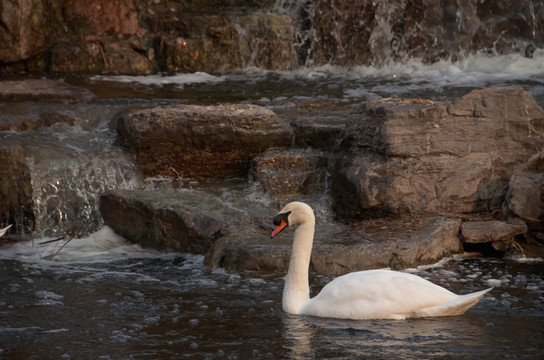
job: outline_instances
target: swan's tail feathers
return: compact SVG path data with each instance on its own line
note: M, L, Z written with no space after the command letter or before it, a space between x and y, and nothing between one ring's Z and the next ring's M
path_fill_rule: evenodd
M467 310L473 306L481 300L485 294L492 290L494 288L490 288L485 290L463 295L459 295L454 299L445 303L424 309L418 311L416 315L418 317L452 316L460 315L464 314Z

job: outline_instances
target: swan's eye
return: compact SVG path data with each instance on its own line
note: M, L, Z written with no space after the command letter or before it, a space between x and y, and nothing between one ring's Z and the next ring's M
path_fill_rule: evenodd
M281 224L281 220L283 220L288 226L288 217L291 212L290 211L288 212L279 214L273 218L273 223L275 226L279 226Z

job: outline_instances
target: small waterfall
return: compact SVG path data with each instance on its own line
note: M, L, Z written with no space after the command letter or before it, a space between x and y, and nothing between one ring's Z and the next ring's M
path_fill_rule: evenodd
M43 117L43 112L63 114L72 118L77 124L72 126L62 123L28 132L18 133L6 133L2 136L17 138L23 146L27 163L30 173L34 219L34 235L49 237L75 234L81 230L81 235L95 231L102 226L102 220L98 209L100 196L105 191L116 188L130 189L140 186L142 182L141 176L132 158L115 145L116 131L110 128L110 118L123 107L97 102L93 104L80 104L76 105L54 104L43 105L28 103L26 114L35 114Z
M31 171L33 190L34 211L36 226L35 232L44 236L58 236L64 233L74 234L83 228L83 234L97 230L103 223L98 209L100 196L103 192L113 188L130 189L137 187L140 183L137 169L134 163L124 154L118 150L81 152L74 153L69 147L64 149L48 149L46 157L34 155L28 158L29 167Z
M478 2L463 0L447 0L424 2L401 0L384 2L369 0L346 2L327 0L316 1L300 0L277 0L273 9L294 18L296 22L296 46L301 64L309 66L330 64L344 66L371 65L378 66L392 62L404 62L415 58L430 63L446 59L456 60L477 53L488 55L519 53L531 57L535 49L544 47L544 3L528 0L513 2Z
M312 46L315 36L314 21L317 2L306 0L277 0L274 6L274 10L287 15L295 19L296 25L295 43L294 46L297 52L299 64L303 64L307 66L313 66L313 57Z

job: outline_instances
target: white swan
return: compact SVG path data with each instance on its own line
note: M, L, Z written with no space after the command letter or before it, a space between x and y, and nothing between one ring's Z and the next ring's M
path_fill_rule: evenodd
M286 227L292 225L299 225L295 232L288 272L286 277L282 300L283 310L292 314L303 314L322 317L353 319L402 319L418 317L445 316L461 315L480 300L490 289L464 295L457 295L416 275L388 270L369 270L350 273L337 278L325 286L318 295L310 299L309 292L308 272L314 235L315 219L312 209L306 204L299 202L292 202L285 206L274 219L275 229L270 236L273 237Z

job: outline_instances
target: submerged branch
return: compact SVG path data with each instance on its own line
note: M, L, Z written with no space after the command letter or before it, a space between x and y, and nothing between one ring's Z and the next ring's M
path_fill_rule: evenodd
M90 221L86 223L73 234L56 252L44 258L52 258L59 254L62 249L72 240L77 236L88 226L93 222L91 221ZM41 245L55 242L60 241L66 238L68 236L66 235L63 236L55 239L49 240L39 243L39 245Z
M83 231L86 227L92 223L93 222L89 221L80 228L75 234L71 236L71 238L66 241L52 256L53 257L57 255L68 243Z
M51 243L59 241L64 239L68 236L66 235L62 235L64 236L54 239L45 241L38 243L38 245L42 245Z

